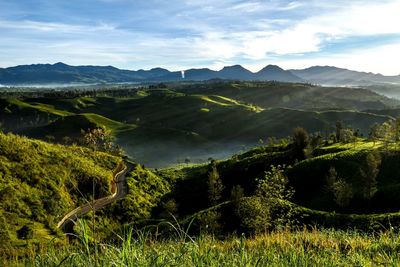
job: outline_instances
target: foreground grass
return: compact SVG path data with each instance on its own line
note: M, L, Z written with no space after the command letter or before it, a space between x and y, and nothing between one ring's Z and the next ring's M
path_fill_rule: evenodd
M89 244L87 238L82 237L80 245L71 245L56 249L51 247L44 249L37 254L22 260L15 260L11 262L4 262L9 265L46 266L400 266L400 235L389 231L377 234L358 233L353 231L321 230L300 230L293 232L282 230L249 238L241 237L233 237L223 240L217 240L210 236L203 236L193 239L186 235L177 235L175 239L157 240L142 232L133 238L132 232L128 233L121 241L119 245L98 244L96 252Z

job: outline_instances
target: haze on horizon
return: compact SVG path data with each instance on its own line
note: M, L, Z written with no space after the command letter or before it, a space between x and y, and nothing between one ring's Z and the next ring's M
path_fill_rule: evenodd
M336 0L332 1L240 0L174 0L168 1L146 0L87 0L83 1L43 0L32 0L10 1L0 0L0 68L24 64L62 62L73 65L112 65L119 68L132 69L163 67L173 70L208 67L216 70L228 65L240 64L254 72L269 64L276 64L284 68L303 68L315 65L328 65L363 71L394 75L400 74L400 15L400 0L370 1L352 1Z

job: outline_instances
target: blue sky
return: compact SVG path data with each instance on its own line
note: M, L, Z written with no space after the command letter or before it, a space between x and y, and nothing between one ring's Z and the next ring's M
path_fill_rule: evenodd
M173 70L207 67L217 70L227 65L240 64L255 72L268 64L277 64L284 68L302 68L314 65L331 65L365 71L378 72L389 75L400 75L400 0L390 1L380 1L336 0L328 1L306 0L293 1L279 0L254 0L250 1L234 0L99 0L0 0L0 68L22 64L63 62L73 65L111 65L126 69L148 69L154 67L163 67Z

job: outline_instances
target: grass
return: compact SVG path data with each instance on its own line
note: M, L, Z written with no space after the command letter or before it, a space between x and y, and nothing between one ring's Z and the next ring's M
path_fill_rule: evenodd
M282 230L258 235L254 237L232 236L220 241L209 235L201 235L195 238L189 236L179 227L174 226L177 235L165 239L145 231L135 232L129 229L122 237L118 236L118 244L100 243L97 248L99 252L95 258L94 248L90 241L89 233L85 231L78 237L79 243L74 245L68 245L61 247L50 246L41 248L25 259L13 259L2 262L6 264L32 266L192 266L381 266L398 266L400 262L400 238L399 234L389 230L384 232L368 234L351 231L325 230L311 229L313 230L299 229L294 231Z
M20 100L16 99L11 99L10 98L9 103L20 107L26 108L30 108L38 110L43 112L52 114L60 116L66 116L74 114L72 113L67 111L56 109L54 106L46 104L40 103L30 103L24 102Z

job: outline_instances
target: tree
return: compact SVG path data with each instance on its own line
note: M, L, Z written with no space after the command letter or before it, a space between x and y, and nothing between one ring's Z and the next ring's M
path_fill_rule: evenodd
M284 173L284 166L277 165L279 166L271 166L271 170L265 173L265 178L258 180L257 188L254 196L241 198L241 199L236 209L236 213L240 219L243 227L252 232L262 232L275 227L282 226L281 223L286 224L291 214L283 202L289 199L293 196L293 190L287 187L288 180Z
M381 158L380 153L375 151L370 153L366 155L365 161L362 168L360 168L360 174L363 184L362 193L364 198L369 200L370 199L374 196L378 189L377 188L377 183L376 178L379 172L379 167L381 163Z
M239 203L241 198L244 197L244 191L243 187L239 185L234 185L231 190L230 197L231 201L236 205Z
M214 161L210 164L212 166L211 167L208 174L207 186L208 184L208 197L211 205L216 205L221 198L223 196L221 195L224 188L222 181L220 178L216 165L215 161Z
M339 140L341 140L341 130L343 129L343 125L341 121L337 121L335 127L336 125L336 138L337 142Z
M332 191L334 195L334 199L336 204L341 207L345 207L349 205L350 202L353 197L353 192L351 184L347 183L346 181L342 179L338 179L332 186Z
M340 139L337 140L343 143L349 143L355 140L354 132L350 129L341 129L340 134Z
M96 128L94 129L90 129L86 131L82 130L82 136L81 141L82 145L86 146L95 150L106 152L118 155L119 155L123 154L121 149L118 145L114 143L114 138L111 133L111 132L102 128Z
M265 179L259 179L256 191L256 195L263 199L267 202L273 202L277 200L290 199L293 194L292 190L287 188L288 179L284 173L285 166L278 165L276 166L271 166L271 170L265 173Z
M379 139L379 129L380 125L376 123L374 124L370 127L370 131L368 136L370 140L374 141L373 142L374 147L375 146L375 142Z
M308 146L309 141L309 137L308 134L304 128L298 127L293 130L293 149L295 156L301 159L304 159L305 157L304 149Z
M190 158L188 157L186 157L184 161L187 165L190 163Z
M252 196L250 197L245 197L241 199L236 208L235 213L239 217L242 227L247 231L252 233L256 233L265 232L270 229L272 224L271 219L271 215L270 211L258 196Z
M312 135L310 139L310 145L313 150L319 146L322 142L322 136L319 132L317 133Z
M348 183L343 179L339 177L334 167L331 167L328 172L326 179L328 187L328 190L333 193L335 203L340 207L344 207L348 206L350 202L353 197L353 194L352 185Z
M269 137L268 140L268 145L269 147L273 147L276 143L276 138L274 137Z

